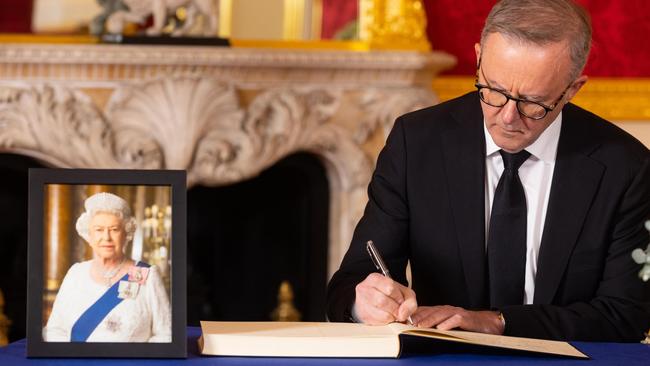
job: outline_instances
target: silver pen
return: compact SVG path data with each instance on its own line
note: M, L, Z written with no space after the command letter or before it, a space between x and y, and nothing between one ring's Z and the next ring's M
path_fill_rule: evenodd
M374 264L379 271L381 271L384 276L388 278L392 278L388 269L382 257L377 249L374 244L372 240L368 240L366 244L366 248L371 259ZM414 325L414 324L410 315L407 319L410 325Z

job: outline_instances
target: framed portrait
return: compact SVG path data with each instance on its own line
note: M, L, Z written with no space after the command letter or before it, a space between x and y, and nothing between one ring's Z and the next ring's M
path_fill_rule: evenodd
M27 357L59 357L186 358L186 175L185 171L155 170L33 169L29 171Z

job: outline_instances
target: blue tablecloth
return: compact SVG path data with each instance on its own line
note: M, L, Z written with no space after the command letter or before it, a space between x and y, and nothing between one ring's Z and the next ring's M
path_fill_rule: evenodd
M446 351L436 350L436 353L419 353L423 347L414 346L412 353L403 354L400 359L354 359L310 358L258 358L236 357L205 357L199 355L196 342L201 330L196 327L188 327L188 356L187 360L169 359L26 359L25 354L25 339L0 348L0 366L29 365L138 365L217 365L221 366L268 365L306 365L310 366L331 365L374 365L477 365L547 365L594 366L605 365L646 366L650 365L650 345L636 344L571 342L581 351L591 357L591 360L581 360L523 354L485 350L474 352L465 352L459 349Z

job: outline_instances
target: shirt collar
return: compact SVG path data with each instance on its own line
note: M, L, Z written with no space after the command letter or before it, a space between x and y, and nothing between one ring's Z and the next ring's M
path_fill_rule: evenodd
M556 118L542 133L532 144L525 148L533 156L542 161L549 163L553 163L555 160L561 130L562 120L562 112L560 112ZM483 123L486 145L486 156L489 157L498 152L501 148L496 145L488 131L484 123Z

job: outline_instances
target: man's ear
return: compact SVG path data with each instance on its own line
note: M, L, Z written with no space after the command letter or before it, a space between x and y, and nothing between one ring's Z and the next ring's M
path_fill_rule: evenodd
M581 76L575 80L571 87L568 89L566 97L566 102L569 102L585 84L588 80L588 76L587 75L583 75Z
M475 49L476 59L477 67L478 69L478 66L481 54L481 46L479 43L475 43L474 47Z

